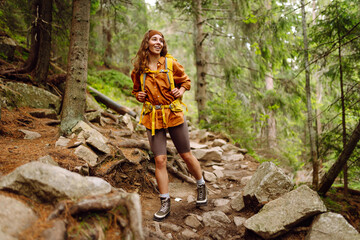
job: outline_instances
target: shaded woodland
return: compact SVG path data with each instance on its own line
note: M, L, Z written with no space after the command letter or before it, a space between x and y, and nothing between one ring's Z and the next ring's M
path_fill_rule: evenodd
M212 0L174 1L159 0L153 7L140 0L96 0L92 1L78 0L69 1L47 0L15 1L0 1L1 68L0 78L24 82L45 88L62 96L61 131L64 135L83 118L85 111L85 93L88 85L122 104L139 112L140 106L131 95L132 85L129 75L132 68L131 60L135 55L144 33L149 29L157 29L163 32L167 41L170 53L184 65L193 82L193 89L184 97L190 108L188 118L200 127L225 135L240 147L248 148L251 155L259 161L272 161L294 172L305 169L313 174L312 185L324 195L334 183L344 187L345 194L348 188L360 190L360 172L359 147L360 131L359 104L360 16L359 2L355 0L339 1L274 1L238 0L230 1ZM4 39L12 39L17 47L7 49Z

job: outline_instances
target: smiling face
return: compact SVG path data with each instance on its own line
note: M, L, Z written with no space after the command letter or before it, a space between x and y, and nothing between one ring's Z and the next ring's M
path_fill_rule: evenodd
M149 39L149 50L151 54L156 55L160 55L161 52L163 48L164 44L164 40L162 36L158 34L154 35Z

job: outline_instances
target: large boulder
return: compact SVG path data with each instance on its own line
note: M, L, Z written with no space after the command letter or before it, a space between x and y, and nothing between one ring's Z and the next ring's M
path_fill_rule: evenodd
M271 162L263 162L258 168L254 174L246 185L243 192L244 200L246 206L261 206L266 203L277 198L293 189L293 184L290 178L279 168L275 164Z
M10 38L6 36L0 36L0 54L7 57L8 60L12 60L14 59L14 55L16 48L16 42Z
M20 233L24 230L31 226L38 218L32 209L27 206L23 203L13 198L8 197L0 194L0 206L2 206L0 209L0 239L5 240L14 240L18 239Z
M246 228L253 231L257 234L266 239L274 238L288 231L302 221L320 213L326 212L326 207L316 192L312 190L306 185L302 185L302 186L264 205L264 207L256 214L248 219L244 224Z
M61 101L59 97L41 88L36 87L28 84L17 82L4 82L0 81L0 100L8 105L12 106L21 107L29 107L47 109L54 109L58 114L60 111L60 107Z
M192 151L195 157L200 161L208 161L208 162L212 161L217 162L221 162L222 160L222 152L221 148L217 147L209 149L196 149Z
M67 170L60 167L55 166L38 162L30 162L30 163L20 166L8 175L4 176L0 180L0 189L7 189L19 193L37 201L44 202L49 202L58 201L62 199L76 199L90 195L98 195L108 193L111 191L111 185L102 179L95 177L84 177L79 174Z
M316 216L307 235L305 239L308 240L316 240L320 239L333 240L340 240L338 239L347 240L360 240L360 235L358 231L346 221L346 219L340 214L329 212Z

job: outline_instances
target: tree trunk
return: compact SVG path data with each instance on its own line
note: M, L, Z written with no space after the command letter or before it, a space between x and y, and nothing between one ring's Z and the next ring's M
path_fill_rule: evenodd
M277 146L276 139L276 123L275 114L274 110L270 109L267 109L268 113L267 125L268 129L267 134L268 147L271 149L277 148L275 147ZM266 89L267 91L271 91L274 90L274 85L272 76L269 74L265 76Z
M359 121L349 140L338 158L327 173L326 173L322 179L321 183L318 190L318 194L325 195L330 188L331 186L342 169L344 165L348 160L353 152L358 143L360 139L360 121Z
M339 68L340 78L341 98L342 120L342 127L343 133L342 131L343 149L345 146L347 141L346 136L346 119L345 104L344 95L343 76L342 59L341 50L342 46L341 43L341 39L339 21L338 22L338 35L339 43L338 54ZM347 196L348 190L348 169L347 164L345 161L343 170L344 178L344 195Z
M206 61L204 56L203 47L203 42L206 36L204 36L203 31L203 23L204 21L202 15L202 9L201 0L193 0L195 14L194 29L194 43L196 67L197 77L196 99L198 107L198 122L205 120L205 115L204 111L206 107L207 97L207 91L206 76Z
M67 77L61 117L61 123L60 130L61 134L68 134L77 123L84 118L86 103L86 92L87 74L88 52L90 17L90 0L73 0L73 11L72 16L70 44L68 57L67 70Z
M319 170L319 166L317 156L315 141L315 135L312 122L313 122L312 117L311 93L310 84L310 76L308 49L307 27L306 22L306 18L305 5L304 0L301 0L302 12L302 25L303 29L304 47L304 62L305 66L306 86L307 109L308 119L309 136L310 144L310 153L311 159L313 163L313 186L316 190L317 189L319 180L318 177Z
M53 0L41 0L40 16L41 20L39 23L40 28L39 41L41 47L39 48L38 57L35 69L35 78L37 83L41 84L45 84L47 77L50 63L51 43L51 33L52 29L51 25L52 19L52 6Z
M15 72L20 73L25 73L34 72L35 82L41 85L45 85L48 73L49 66L50 62L51 40L51 35L52 27L51 29L52 15L52 6L53 0L33 0L31 3L31 10L33 17L31 27L31 43L29 56L24 65L21 69L16 70Z

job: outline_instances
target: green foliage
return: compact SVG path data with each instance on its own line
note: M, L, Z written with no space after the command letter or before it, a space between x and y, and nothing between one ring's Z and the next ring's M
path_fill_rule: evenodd
M253 139L252 134L251 125L251 121L250 112L246 111L241 101L237 97L235 93L229 89L218 93L213 96L212 100L208 101L208 106L206 112L209 120L200 124L201 126L209 129L216 132L223 132L227 134L232 137L234 141L238 142L243 146L250 147Z
M118 99L122 98L124 94L126 96L131 96L132 86L132 81L129 77L118 71L114 70L105 70L103 71L93 71L89 72L88 79L88 83L93 87L101 92L106 95L112 96Z
M342 209L342 205L334 201L328 197L324 197L326 198L322 198L323 201L329 211L338 212L340 212Z

